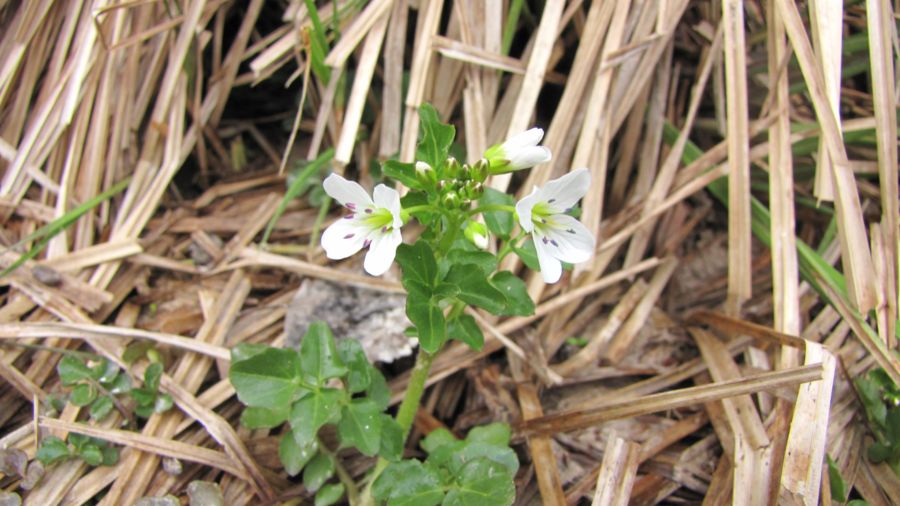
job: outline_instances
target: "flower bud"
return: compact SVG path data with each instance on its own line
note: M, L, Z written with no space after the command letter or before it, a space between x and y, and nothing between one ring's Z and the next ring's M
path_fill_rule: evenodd
M448 157L445 163L445 178L459 178L462 174L460 163L453 157Z
M450 191L443 195L442 200L442 204L448 209L456 209L461 206L462 202L458 194L454 191Z
M551 154L548 148L538 145L543 136L543 130L539 128L533 128L525 132L516 135L501 144L491 146L484 154L489 163L489 173L494 174L500 174L534 166L551 160Z
M418 160L415 165L416 177L418 181L427 187L433 187L437 181L437 175L433 168L428 164Z
M479 160L473 164L469 167L469 173L471 180L475 181L479 183L483 183L486 179L488 174L490 163L488 160L483 158Z
M466 238L480 249L487 249L488 245L488 231L485 225L476 221L469 221L469 222L464 230L464 234Z

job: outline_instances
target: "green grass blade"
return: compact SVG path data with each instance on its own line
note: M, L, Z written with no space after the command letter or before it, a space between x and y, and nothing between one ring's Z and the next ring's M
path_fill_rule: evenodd
M15 244L12 248L16 248L26 243L37 240L37 243L30 250L23 254L14 262L0 273L0 277L8 275L27 261L37 256L49 242L55 236L66 229L83 215L98 205L124 190L132 180L130 176L104 192L92 198L68 212L59 218L45 225Z
M264 232L261 242L264 246L266 244L270 235L274 228L277 221L282 215L286 209L287 205L301 193L310 177L315 174L333 158L334 152L334 148L330 148L318 156L315 160L308 162L301 170L288 189L268 224Z

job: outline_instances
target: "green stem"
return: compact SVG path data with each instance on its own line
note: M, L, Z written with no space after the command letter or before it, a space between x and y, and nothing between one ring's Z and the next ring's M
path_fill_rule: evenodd
M335 471L340 482L344 485L348 502L350 506L357 506L360 502L359 491L352 477L349 473L343 466L333 451L326 446L323 442L319 441L319 451L328 455L334 463L335 467Z
M481 213L486 212L499 211L503 211L513 213L516 211L515 206L500 204L485 204L474 209L467 211L466 216L472 216Z
M505 242L497 254L498 262L502 262L506 255L513 251L515 245L524 234L521 230L516 236L512 238Z
M409 434L425 388L425 384L433 361L437 353L432 354L425 351L420 348L415 365L412 370L405 394L397 413L396 420L403 431L403 440L405 441ZM390 462L380 456L368 479L368 483L363 491L360 506L369 506L374 505L374 499L371 494L374 483Z

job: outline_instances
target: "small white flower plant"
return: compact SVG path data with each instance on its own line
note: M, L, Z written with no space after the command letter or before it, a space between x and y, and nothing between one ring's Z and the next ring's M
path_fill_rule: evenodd
M421 137L415 163L384 162L381 173L409 188L404 196L384 183L376 186L371 197L359 184L333 173L324 180L324 189L346 212L323 233L321 243L329 259L344 259L366 248L364 270L374 276L385 274L396 259L402 272L401 284L407 292L406 313L412 325L409 335L418 339L419 350L402 402L393 417L388 414L390 394L383 376L367 359L356 339L335 340L325 323L311 324L299 351L244 344L234 349L229 376L241 401L246 405L241 423L249 428L276 428L288 423L279 446L279 455L289 476L302 474L303 484L318 504L332 504L344 498L351 504L412 504L422 505L511 504L515 497L514 477L520 464L510 445L510 428L503 423L473 428L463 441L443 429L436 430L420 441L426 459L404 459L404 446L417 412L433 358L450 338L480 350L485 337L467 308L474 307L499 316L528 316L535 311L524 281L509 271L497 270L502 258L513 252L551 284L560 280L564 265L588 261L595 249L595 238L572 212L591 184L589 170L581 168L546 183L516 203L513 197L485 186L488 176L524 169L550 160L551 152L539 144L544 132L536 127L489 148L477 163L464 165L448 155L456 133L452 126L440 123L436 111L427 105L420 108ZM356 483L335 456L346 446L379 459L361 483ZM412 245L404 243L402 227L415 218L425 229ZM319 430L328 425L336 426L336 438L323 438ZM488 251L491 236L501 240L497 255Z

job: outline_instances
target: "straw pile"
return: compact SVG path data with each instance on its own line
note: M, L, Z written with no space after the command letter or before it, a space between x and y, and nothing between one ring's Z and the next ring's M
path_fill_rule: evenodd
M118 466L93 468L76 459L55 465L32 490L21 490L13 476L0 481L30 504L132 504L143 496L184 495L187 483L199 479L218 483L229 505L306 498L306 492L280 469L274 435L239 427L240 407L227 380L228 348L240 342L282 343L285 308L296 288L312 277L395 293L396 278L366 278L355 263L331 264L316 246L317 231L330 220L307 198L291 200L263 245L260 234L279 209L290 169L333 148L332 167L372 184L374 162L390 157L411 160L417 136L417 106L428 101L454 125L470 162L492 144L536 124L544 127L554 161L521 175L494 178L492 187L520 194L575 167L590 167L595 185L583 203L582 221L600 238L595 258L555 286L529 276L536 316L495 321L479 317L488 341L480 354L452 345L437 360L416 433L443 426L459 431L497 419L512 422L522 463L517 495L521 504L685 504L830 504L826 452L856 495L877 506L900 498L900 479L864 456L870 435L850 380L879 365L900 384L896 354L898 213L895 14L888 0L852 2L633 0L610 1L344 0L319 3L317 25L306 1L220 0L0 0L0 241L4 268L30 250L38 254L3 278L0 324L0 448L20 448L33 457L37 435L77 433L99 436L124 448ZM63 350L86 350L119 362L131 340L152 340L170 359L161 384L178 408L151 418L136 431L120 429L115 415L97 427L71 404L52 418L42 410L43 401L62 390L55 369ZM348 452L349 471L361 478L371 462ZM403 363L389 368L396 397L404 391ZM176 458L185 466L180 475L165 471L162 458ZM60 234L34 237L48 223ZM144 366L138 361L128 371L139 379Z

